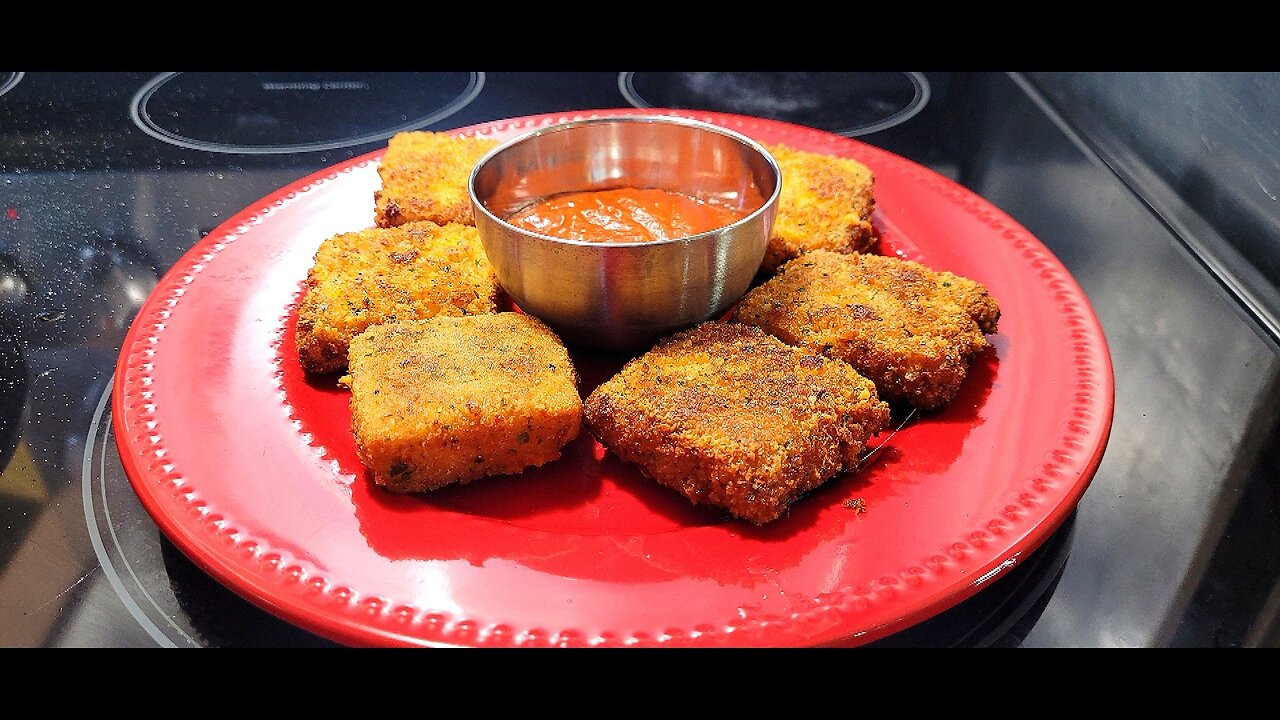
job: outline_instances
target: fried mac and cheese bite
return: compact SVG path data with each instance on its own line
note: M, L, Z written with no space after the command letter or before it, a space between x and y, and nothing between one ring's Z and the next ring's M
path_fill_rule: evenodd
M378 169L381 186L375 193L375 224L380 227L392 227L419 220L428 220L441 224L456 222L467 225L476 224L467 188L470 174L476 162L499 142L491 138L463 137L441 132L410 131L396 134L390 139Z
M718 507L736 517L761 526L780 518L794 501L844 471L855 469L868 440L886 425L889 417L888 405L878 399L874 385L845 363L787 345L752 326L711 321L665 338L646 353L628 362L620 372L597 387L584 401L584 418L594 437L619 458L638 467L644 476L685 496L690 502Z
M783 263L811 250L824 249L840 252L862 252L874 247L879 238L870 218L874 207L874 178L870 169L856 160L794 149L782 143L765 146L778 163L783 180L775 222L761 270L772 273Z
M789 344L845 361L874 382L882 399L905 402L921 410L935 410L949 403L958 392L973 359L989 345L984 334L996 333L1001 310L984 286L972 280L901 258L862 253L844 254L819 249L782 265L775 276L749 291L731 313L730 320L759 327Z
M515 473L559 459L563 447L579 435L582 415L577 373L562 341L539 319L515 311L485 315L449 316L375 326L355 337L351 343L349 372L342 380L351 390L350 406L358 454L377 484L395 493L424 492L493 475Z
M457 223L438 225L427 220L392 228L374 228L335 235L322 243L309 270L299 311L296 338L300 362L309 373L327 373L346 369L349 344L352 338L372 325L401 320L422 319L440 315L476 315L496 312L500 290L475 228Z

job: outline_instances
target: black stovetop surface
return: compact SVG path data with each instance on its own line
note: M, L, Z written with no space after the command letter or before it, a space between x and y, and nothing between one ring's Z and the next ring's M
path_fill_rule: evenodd
M1031 556L968 600L873 646L1169 647L1280 645L1280 528L1276 487L1276 345L1247 311L1051 107L1028 77L998 73L309 73L57 73L0 71L0 594L0 647L329 646L330 642L287 624L219 585L170 544L141 507L122 470L111 433L109 398L117 353L134 314L165 270L223 220L276 189L326 166L380 148L398 129L444 129L524 115L622 107L678 107L758 115L840 133L904 156L971 188L1023 224L1063 261L1087 295L1106 333L1116 379L1115 415L1106 455L1075 513Z

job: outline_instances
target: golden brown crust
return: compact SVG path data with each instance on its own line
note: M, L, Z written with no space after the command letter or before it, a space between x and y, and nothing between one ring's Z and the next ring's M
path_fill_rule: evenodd
M584 401L584 418L596 439L623 460L636 465L647 477L678 492L695 504L709 504L754 524L764 524L779 518L796 499L843 471L855 468L866 441L888 423L888 405L878 400L874 386L846 364L790 347L756 328L740 324L708 322L660 341L652 350L628 362L619 373L596 388Z
M436 318L375 326L357 336L351 343L349 373L342 380L351 390L350 407L359 456L378 484L393 492L424 492L493 475L514 473L559 459L563 446L580 434L581 401L577 386L579 377L562 342L541 320L521 313L505 312L487 315Z
M499 142L491 138L461 137L442 132L412 131L399 133L390 138L378 169L382 187L375 191L375 224L380 227L392 227L415 221L429 220L443 225L452 222L474 225L474 215L467 187L470 174L476 162Z
M496 312L499 289L475 228L457 223L442 226L429 222L416 222L393 228L374 228L336 235L322 242L309 271L300 308L296 338L300 363L310 373L338 372L347 366L347 350L351 339L371 325L400 320L428 318L437 315L471 315Z
M787 343L843 360L876 383L880 396L891 401L904 401L924 410L937 409L954 399L974 357L989 345L983 334L996 332L1001 309L983 286L975 281L904 259L863 253L844 254L818 249L783 265L774 277L748 292L732 313L731 320L758 326Z
M794 149L781 143L765 146L778 162L782 177L782 185L775 222L761 270L771 273L783 263L811 250L824 249L840 252L864 252L874 247L879 237L870 219L874 206L874 178L870 169L855 160Z

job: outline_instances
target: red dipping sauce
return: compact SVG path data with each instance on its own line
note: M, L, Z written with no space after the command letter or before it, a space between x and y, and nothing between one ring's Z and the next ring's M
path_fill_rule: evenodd
M565 193L546 198L523 208L506 219L508 223L530 231L563 239L605 243L653 242L689 236L721 228L744 217L747 212L695 198L681 193L659 189L625 187L613 189Z

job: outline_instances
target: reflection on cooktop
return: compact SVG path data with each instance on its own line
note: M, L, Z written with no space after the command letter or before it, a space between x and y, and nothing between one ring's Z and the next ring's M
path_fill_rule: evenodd
M13 260L6 255L0 254L0 309L14 309L21 305L28 297L30 293L30 282L25 271Z
M452 115L473 100L483 87L484 73L460 72L404 73L247 73L197 72L161 74L146 84L134 96L130 114L135 124L152 137L184 148L226 153L271 154L326 150L353 146L388 138L398 132L423 127Z
M620 74L619 87L629 103L637 107L663 107L743 114L806 125L850 137L869 134L905 122L921 110L929 101L930 85L923 74L914 72L702 72L686 73L632 72Z
M27 397L27 368L23 351L16 336L7 327L0 312L0 468L6 467L16 448L22 415Z
M871 644L867 647L1016 647L1021 645L1042 614L1061 578L1072 545L1076 516L1074 510L1059 528L1033 552L973 597L941 613Z

